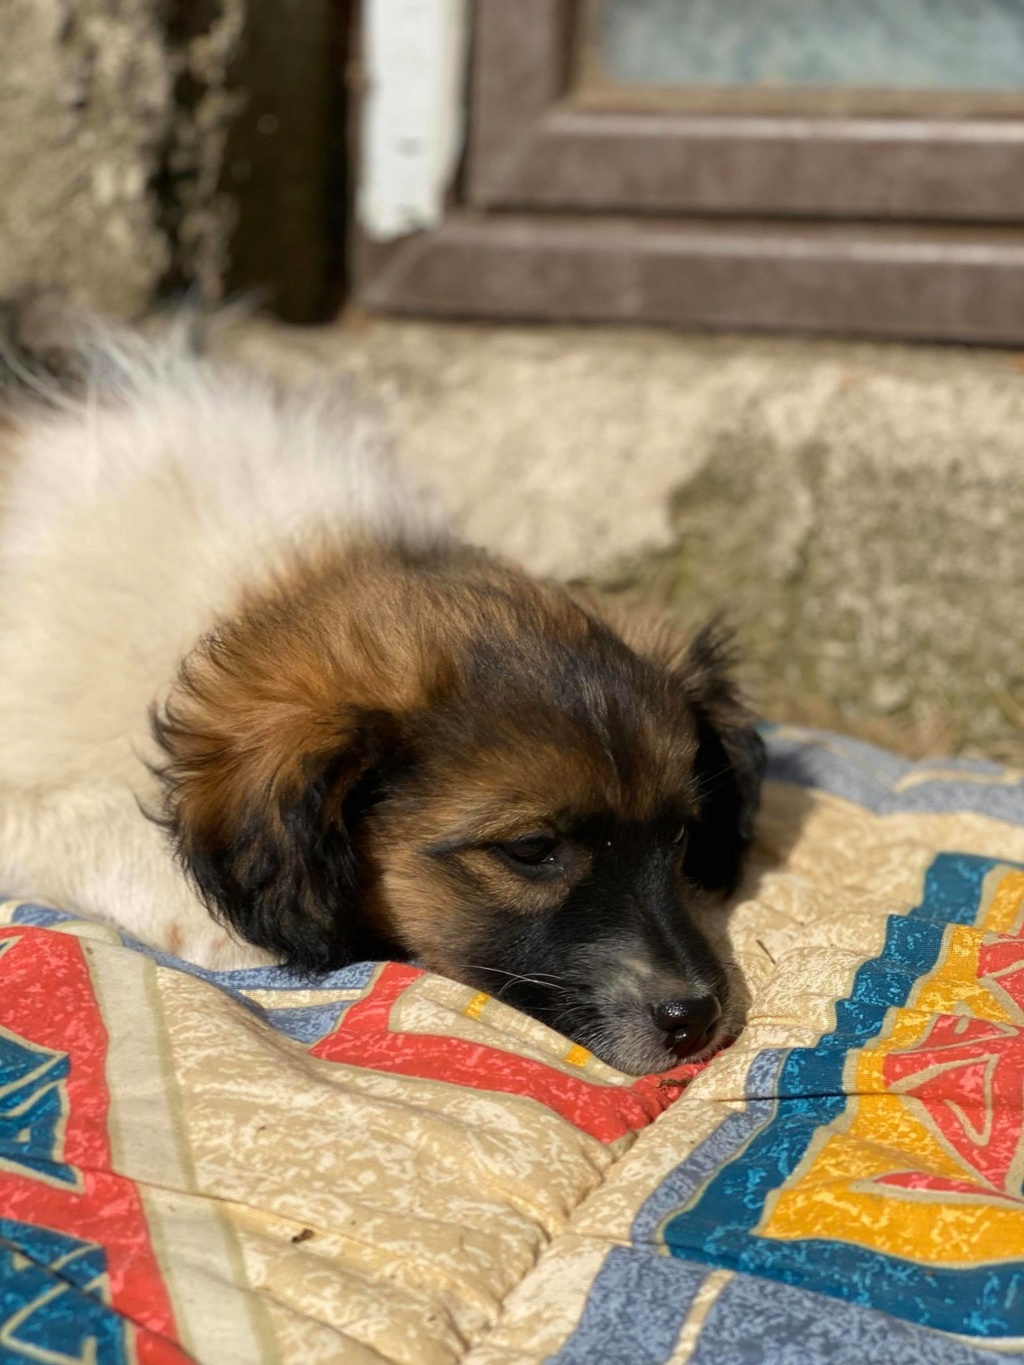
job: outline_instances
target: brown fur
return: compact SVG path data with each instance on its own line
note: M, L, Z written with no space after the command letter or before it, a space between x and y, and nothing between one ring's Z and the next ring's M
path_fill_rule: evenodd
M3 544L0 815L5 889L111 919L139 939L209 968L277 961L316 974L371 955L407 956L520 1006L626 1070L653 1070L709 1049L739 1018L725 968L694 915L738 880L758 797L763 750L713 630L690 639L531 578L448 539L428 503L396 478L377 424L338 394L281 395L254 377L222 371L190 357L179 326L161 343L102 331L90 334L71 368L71 392L47 388L44 368L8 363L37 396L23 406ZM152 724L160 752L148 748L145 713L160 696ZM138 815L149 808L171 837Z
M695 768L704 727L722 731L722 752L749 744L750 720L724 674L715 646L691 650L661 623L626 621L472 551L449 545L417 551L368 545L301 558L190 654L156 731L165 753L166 818L186 864L211 906L245 936L309 969L331 968L363 952L400 952L470 984L496 984L477 961L489 934L523 932L586 888L604 854L594 831L659 829L665 842L688 821L699 823L713 791L702 789ZM501 850L539 835L559 839L558 877L529 876ZM598 840L612 850L616 835Z

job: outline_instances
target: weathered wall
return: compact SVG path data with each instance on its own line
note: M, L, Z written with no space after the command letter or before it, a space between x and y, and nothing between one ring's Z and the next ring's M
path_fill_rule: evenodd
M251 322L235 342L253 360L292 375L347 373L379 401L410 467L438 489L470 538L514 556L536 570L660 597L689 622L724 609L739 627L750 682L767 715L844 729L910 752L978 751L1024 763L1024 540L1024 360L1008 353L727 338L695 338L637 331L499 328L383 322L344 329L289 334Z
M226 72L239 35L244 0L178 0L166 8L156 0L4 0L0 65L0 296L39 286L65 288L79 301L105 312L129 316L143 310L163 281L199 281L206 293L215 295L224 272L231 211L218 188L224 136L233 108L225 89Z

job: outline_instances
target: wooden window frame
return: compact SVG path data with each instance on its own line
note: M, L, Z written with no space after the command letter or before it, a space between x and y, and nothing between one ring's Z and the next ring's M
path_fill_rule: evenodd
M699 109L616 107L577 98L575 34L585 0L475 0L467 155L449 213L441 226L382 246L355 234L355 299L372 310L551 321L627 321L715 328L745 328L1000 343L1024 341L1024 102L1014 96L980 100L971 114L963 97L925 100L929 116L839 112L714 112L714 91Z

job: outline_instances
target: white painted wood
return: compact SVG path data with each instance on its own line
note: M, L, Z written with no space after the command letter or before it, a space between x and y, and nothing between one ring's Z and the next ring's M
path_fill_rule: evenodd
M364 11L364 65L368 83L362 118L362 150L357 212L361 226L373 239L386 240L440 223L446 194L456 169L463 142L465 123L465 76L469 20L467 0L366 0Z

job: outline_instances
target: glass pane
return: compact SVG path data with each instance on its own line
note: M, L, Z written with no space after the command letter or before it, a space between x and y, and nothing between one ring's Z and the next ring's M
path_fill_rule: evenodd
M895 90L1024 91L1024 0L597 0L592 41L605 79L617 85L638 86L800 88L837 86Z

